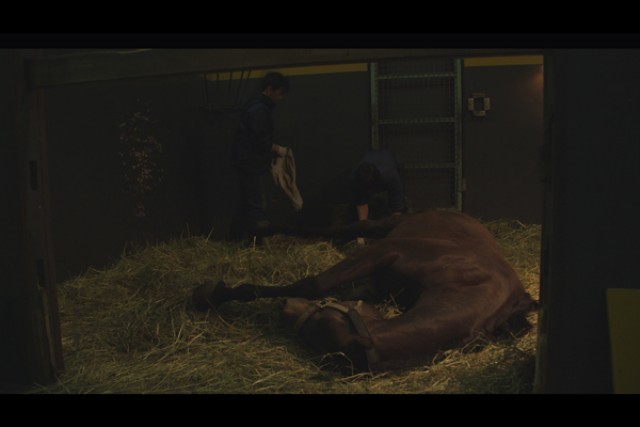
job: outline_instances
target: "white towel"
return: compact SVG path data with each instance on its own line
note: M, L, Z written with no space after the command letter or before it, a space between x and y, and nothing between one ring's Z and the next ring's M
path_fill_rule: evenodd
M296 184L296 173L295 160L291 148L287 147L287 152L285 156L277 157L272 161L271 172L274 181L285 193L291 201L295 210L300 210L303 204L303 200Z

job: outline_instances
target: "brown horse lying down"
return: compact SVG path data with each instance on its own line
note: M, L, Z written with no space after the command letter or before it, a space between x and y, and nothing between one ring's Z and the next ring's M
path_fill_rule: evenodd
M510 329L511 325L528 326L525 316L537 305L525 291L517 275L504 258L494 238L482 224L466 214L449 210L433 210L385 222L381 228L372 221L363 221L347 230L346 234L359 235L370 229L390 229L386 237L370 245L318 275L305 278L286 286L264 286L245 284L230 289L222 282L206 282L194 289L193 300L197 309L204 310L221 303L233 300L247 301L264 297L288 297L284 307L284 316L295 328L302 340L320 352L343 352L358 370L382 370L429 361L437 352L462 346L480 337L489 338ZM398 295L401 304L408 308L404 314L386 320L374 306L362 301L339 301L324 298L331 288L365 277L372 277L373 285L380 291Z

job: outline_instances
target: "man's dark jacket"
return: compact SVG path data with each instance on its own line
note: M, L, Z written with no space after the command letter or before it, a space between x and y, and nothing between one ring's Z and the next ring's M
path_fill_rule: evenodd
M380 173L380 181L376 183L373 187L367 190L362 190L354 188L355 205L362 205L367 203L369 198L375 193L384 191L388 192L388 200L390 208L394 212L401 212L406 209L403 183L400 170L403 169L403 163L391 151L384 149L368 151L360 163L369 163L375 166ZM352 175L355 177L355 169Z
M272 157L271 147L274 142L274 131L272 114L275 105L266 95L262 94L260 96L249 101L243 109L231 154L231 162L244 173L254 175L269 173Z

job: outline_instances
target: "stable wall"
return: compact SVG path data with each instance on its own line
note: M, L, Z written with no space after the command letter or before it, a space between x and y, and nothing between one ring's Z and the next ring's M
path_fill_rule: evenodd
M209 235L217 239L226 238L238 195L234 172L227 162L238 116L232 112L204 112L201 106L240 103L259 91L259 78L251 78L241 88L233 77L230 86L218 77L207 77L207 91L203 75L191 75L92 83L46 89L46 126L49 161L52 227L58 280L62 280L83 271L87 266L106 266L116 259L129 243L152 243L188 233ZM369 77L365 63L359 66L321 67L283 70L291 78L291 91L275 111L277 143L292 147L296 156L299 188L305 200L307 222L318 220L336 188L342 187L337 177L351 169L370 144ZM274 218L300 221L282 191L270 187L269 214Z
M217 239L225 239L239 199L236 176L227 160L240 113L231 110L259 91L260 78L266 70L254 71L249 77L239 72L121 80L56 87L45 90L47 141L50 165L52 227L59 281L79 273L89 266L105 266L115 261L127 245L152 243L190 233L207 235ZM291 79L291 91L275 109L276 141L293 149L296 158L299 188L306 204L302 212L295 213L283 192L271 185L269 189L268 212L272 219L319 227L330 223L333 205L345 201L346 177L371 144L370 78L367 63L280 69ZM541 133L540 112L541 92L523 84L542 69L538 66L464 68L463 104L478 82L494 97L494 107L481 122L463 112L464 175L467 183L464 210L484 218L506 217L539 223L540 185L536 171ZM132 163L137 158L148 174L142 176ZM521 93L533 95L522 110L514 107L523 105ZM500 126L517 115L517 125ZM139 127L123 133L122 123ZM216 108L204 110L205 105Z
M544 141L543 122L543 56L519 57L468 58L464 60L463 75L463 162L466 185L463 210L476 217L488 220L504 218L516 219L522 222L540 224L542 220L543 189L539 169L539 153ZM467 100L475 94L483 94L490 99L490 109L482 116L475 116L467 108ZM480 102L476 100L476 108L480 107Z
M26 322L26 283L31 281L25 274L26 258L26 190L26 146L20 146L19 110L22 94L22 58L19 52L0 49L0 207L0 226L2 230L0 266L3 276L0 282L0 393L3 383L19 383L29 378L28 355L28 337L30 326Z
M197 229L198 225L194 219L197 209L194 199L187 137L197 106L203 102L197 77L174 77L104 82L52 88L46 91L46 126L49 161L51 200L51 219L58 277L62 279L78 273L88 266L104 266L118 257L128 242L152 242L180 235L189 224ZM125 122L133 123L139 129L128 131L126 142L120 139L124 131L120 126ZM154 138L158 143L151 148L136 139ZM146 188L139 197L137 178L141 178ZM149 180L136 167L146 168L151 164ZM148 116L152 122L134 118L136 113ZM140 215L139 202L144 205L144 216ZM139 156L137 164L132 164L135 156Z

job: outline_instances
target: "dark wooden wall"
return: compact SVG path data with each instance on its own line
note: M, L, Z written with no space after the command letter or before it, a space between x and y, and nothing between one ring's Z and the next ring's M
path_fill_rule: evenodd
M637 100L640 96L640 50L559 50L545 56L545 118L547 163L541 282L542 309L539 326L538 378L537 391L552 393L608 393L612 392L611 369L611 353L607 315L606 292L608 288L640 288L638 277L638 237L640 233L637 197L640 180L640 123L638 116Z
M203 74L78 84L51 88L45 91L47 139L50 165L52 225L59 281L80 272L89 265L104 266L116 259L128 242L151 243L189 233L210 235L217 239L226 238L238 195L234 172L227 162L239 114L229 111L204 113L201 108L208 102L214 105L237 105L259 91L259 78L251 78L240 87L238 78L217 82L210 77L206 93ZM303 74L291 76L292 90L275 110L276 136L279 143L293 148L298 168L298 184L305 202L303 211L295 214L284 194L276 188L270 187L268 213L274 219L312 225L323 225L330 221L331 206L345 199L344 186L346 176L370 145L370 86L369 75L365 68L358 72ZM540 66L505 67L465 68L463 99L476 88L489 88L494 101L493 109L484 120L464 116L464 162L467 191L464 195L466 211L485 218L508 217L527 222L540 222L541 189L537 172L537 150L541 136L541 88L531 84L541 70ZM138 122L142 127L135 137L152 135L163 149L149 153L155 168L143 197L138 197L127 178L133 176L131 166L124 165L128 147L120 138L122 130L119 126L141 112L149 116L152 122ZM144 206L144 216L136 216L136 207L141 200Z
M24 312L26 308L26 299L21 289L29 279L25 275L26 245L25 237L26 233L26 201L24 197L26 190L26 167L27 163L26 146L19 143L19 115L22 93L22 59L19 52L0 50L0 180L2 187L0 194L0 225L3 237L0 241L0 270L4 272L0 292L0 347L13 351L0 351L0 381L13 382L23 381L28 376L26 334L29 329Z
M23 385L31 382L48 383L63 366L55 288L55 277L53 265L53 251L49 244L48 207L44 135L39 116L41 109L39 92L28 90L24 77L24 57L20 50L0 50L0 202L2 206L0 217L3 238L1 244L0 270L4 273L0 284L0 380L1 388L13 391L13 384Z
M238 192L234 171L227 162L239 114L232 112L205 113L201 109L208 101L202 74L80 84L46 89L46 116L50 170L52 224L58 274L60 280L80 272L88 266L105 266L117 258L128 243L151 243L189 233L210 235L217 239L226 239ZM327 214L325 206L335 199L335 190L341 188L340 177L354 165L370 144L369 95L369 77L366 71L355 72L291 76L291 91L275 111L277 143L291 147L296 157L299 187L305 201L305 213L295 214L283 192L271 186L268 214L278 220L305 220L309 223ZM153 136L162 150L151 148L146 151L153 165L148 187L140 197L135 194L136 185L128 178L138 176L126 162L132 140ZM244 87L238 87L238 81L208 82L209 103L218 104L216 96L230 102L239 102L259 92L259 79L250 79ZM131 132L126 143L121 138L121 123L134 123L140 130ZM144 204L144 216L136 215L137 204ZM150 121L134 118L137 113L150 117Z
M190 233L211 235L215 239L226 238L238 195L234 172L227 162L239 114L229 111L205 114L200 108L208 102L214 105L237 105L259 91L259 78L251 78L240 87L238 79L215 81L210 77L206 93L203 74L78 84L46 89L46 117L50 166L52 222L58 276L65 279L90 265L107 265L119 255L127 242L150 243ZM331 206L344 199L345 177L370 145L370 88L369 75L365 68L358 72L291 75L292 90L275 110L276 136L279 143L293 148L298 167L298 184L306 205L302 212L294 213L284 194L273 187L269 189L269 213L274 219L312 225L323 225L330 221ZM483 218L508 217L527 222L540 222L541 189L536 171L541 132L541 88L531 82L541 70L541 66L511 67L465 68L463 98L478 87L490 89L495 105L487 118L480 120L464 116L464 165L468 191L464 194L465 210ZM143 199L136 197L126 177L132 170L123 164L127 146L120 139L120 124L146 110L153 123L145 123L138 135L153 135L163 150L149 154L157 168ZM135 216L136 206L142 199L145 216Z
M76 274L89 265L104 265L118 257L127 242L149 243L180 235L189 225L198 231L190 149L188 137L198 109L204 102L199 79L195 77L158 78L82 84L48 89L45 93L51 193L52 227L59 279ZM152 163L151 176L145 183L149 188L139 197L131 180L139 176L132 165L136 151L141 156L147 155ZM127 141L120 140L123 130L120 125L127 122L134 124L139 130L127 132ZM147 150L134 139L152 137L159 143ZM144 206L144 216L136 216L136 206L141 201ZM137 113L149 117L150 121L134 118Z
M510 65L494 65L500 61L487 59L481 66L464 66L463 71L463 159L466 188L464 195L464 210L474 216L488 220L503 218L516 219L526 223L541 223L543 191L538 168L539 151L544 142L543 125L543 64ZM491 108L484 117L478 117L467 111L467 100L475 93L484 93L490 98Z

